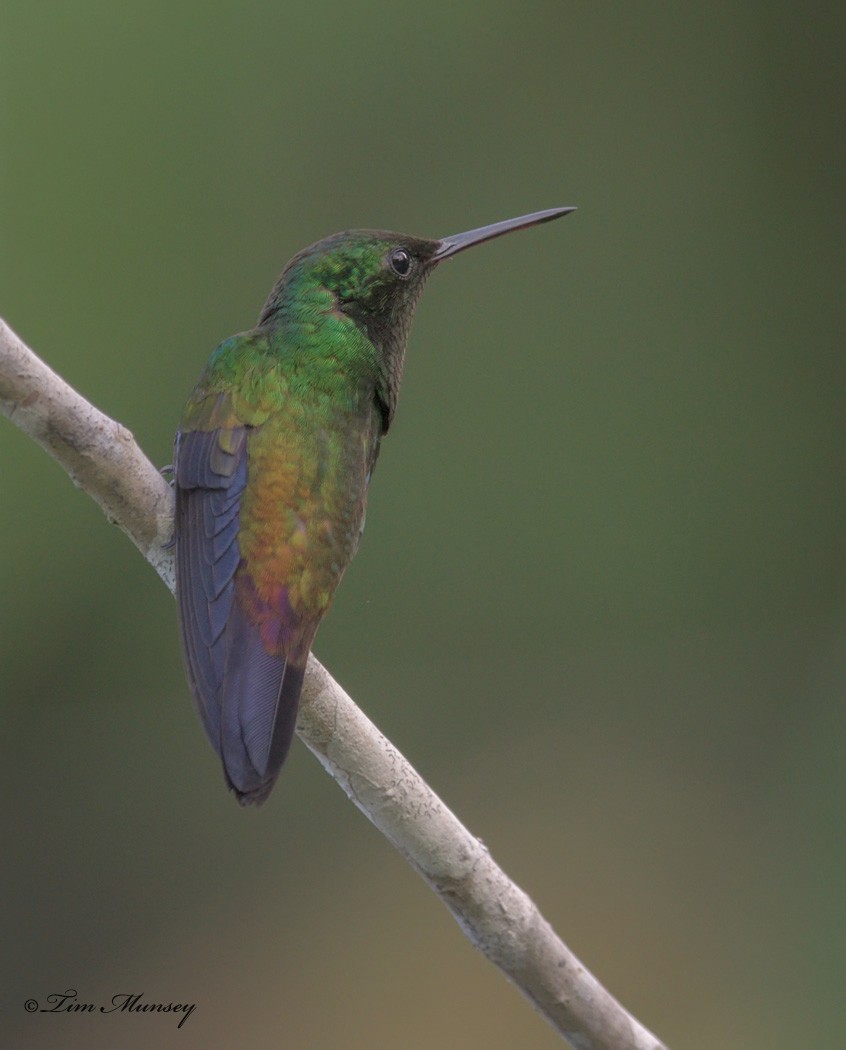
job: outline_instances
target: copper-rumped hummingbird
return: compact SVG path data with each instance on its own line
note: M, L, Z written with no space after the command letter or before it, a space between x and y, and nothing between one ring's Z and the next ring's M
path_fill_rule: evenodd
M545 210L433 241L385 231L359 230L335 234L297 253L285 268L268 297L254 329L226 339L213 353L186 406L175 444L177 600L183 653L193 697L206 732L223 763L226 780L241 804L262 804L273 786L291 743L307 659L320 621L358 545L364 523L367 492L380 445L394 418L412 314L427 278L440 262L484 241L566 215L573 207Z

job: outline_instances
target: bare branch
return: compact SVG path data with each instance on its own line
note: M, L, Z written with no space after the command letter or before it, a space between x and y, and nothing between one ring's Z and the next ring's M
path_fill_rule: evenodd
M173 592L175 578L173 557L163 546L172 538L174 497L169 485L137 446L130 431L92 406L36 356L1 318L0 321L0 411L32 438L62 465L73 481L99 504L108 519L123 529Z
M392 745L367 718L316 659L310 658L296 731L354 803L391 842L445 902L472 943L498 966L576 1050L665 1050L664 1045L625 1010L564 945L530 899L494 862L485 846L468 831ZM130 432L89 404L38 358L0 318L0 410L58 460L78 486L94 498L108 518L124 530L172 591L174 586L173 556L166 546L172 535L173 497L169 486L137 446Z

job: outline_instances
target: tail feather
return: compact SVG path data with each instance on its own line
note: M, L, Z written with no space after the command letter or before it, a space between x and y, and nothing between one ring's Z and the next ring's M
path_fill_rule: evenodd
M220 731L220 751L228 783L242 805L259 804L267 797L286 758L293 736L305 668L265 650L259 630L250 623L236 600L233 604L228 630L228 650L220 697L221 720Z

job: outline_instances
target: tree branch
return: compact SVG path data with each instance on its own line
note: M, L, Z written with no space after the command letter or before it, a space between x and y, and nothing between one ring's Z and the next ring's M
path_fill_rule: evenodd
M485 846L468 831L392 745L365 716L313 655L309 661L296 732L355 804L415 868L450 909L470 941L511 979L561 1035L579 1050L666 1050L665 1046L625 1010L564 945L530 899L494 862ZM38 358L0 318L0 411L39 443L101 507L109 520L119 524L173 592L174 564L168 545L173 529L173 497L170 487L140 450L128 430L93 407Z

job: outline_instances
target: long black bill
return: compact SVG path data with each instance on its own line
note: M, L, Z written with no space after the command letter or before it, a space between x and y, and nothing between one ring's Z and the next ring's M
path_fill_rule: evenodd
M492 239L513 231L522 229L550 221L575 211L576 207L562 207L536 212L447 237L442 239L432 261L440 261L479 243Z

